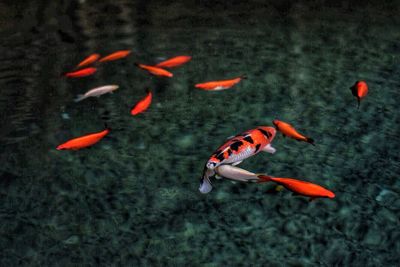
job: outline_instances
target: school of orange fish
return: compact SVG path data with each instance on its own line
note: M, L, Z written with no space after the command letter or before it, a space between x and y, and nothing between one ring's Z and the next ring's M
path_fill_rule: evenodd
M300 133L289 123L275 119L272 123L275 127L265 126L259 126L231 137L213 153L205 164L199 187L201 193L209 193L212 189L211 178L219 179L224 178L236 181L261 183L266 182L273 182L299 195L303 195L311 199L320 198L335 198L335 193L319 185L313 183L291 178L274 177L264 174L258 174L240 168L236 166L246 159L262 151L273 154L277 151L271 145L277 130L284 136L314 145L314 140ZM97 54L90 55L77 65L73 71L64 75L69 78L78 78L96 74L97 68L88 65L104 63L125 58L131 54L131 50L121 50L104 57ZM172 78L174 74L165 69L177 67L190 61L192 56L179 56L160 62L155 65L147 65L139 63L134 63L137 67L155 76ZM103 131L89 134L75 138L57 146L56 150L77 150L94 145L109 134L110 130L107 126ZM216 91L228 89L247 77L243 75L238 77L224 80L212 81L195 84L196 88L209 91ZM77 102L89 97L100 96L118 89L119 85L105 85L90 90L83 95L79 95L75 100ZM152 92L148 89L146 96L135 104L130 111L131 115L135 116L147 110L152 102ZM361 100L368 94L368 84L364 81L357 81L350 89L352 93L357 99L359 109Z

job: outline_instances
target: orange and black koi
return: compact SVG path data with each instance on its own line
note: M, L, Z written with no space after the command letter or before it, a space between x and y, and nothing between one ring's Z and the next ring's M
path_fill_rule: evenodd
M260 126L237 135L231 138L224 144L217 149L210 157L205 165L199 188L200 192L207 193L212 190L210 179L215 173L214 169L223 164L229 164L236 165L248 158L262 151L270 153L275 153L276 150L270 145L276 134L275 127Z
M230 88L241 81L242 79L246 79L246 77L247 76L243 75L242 76L235 78L227 80L216 81L212 81L203 83L199 83L195 85L195 87L200 89L207 90L217 91L226 89Z
M73 78L84 77L89 76L93 74L97 71L97 69L93 67L88 67L90 68L85 68L77 71L71 72L65 74L66 77Z
M211 156L206 164L207 168L212 169L222 164L231 164L243 161L243 160L260 152L261 151L265 151L270 153L274 153L275 149L271 147L271 143L275 136L276 132L275 128L271 127L261 126L254 129L249 130L233 137L224 144L217 149Z
M172 73L165 70L161 68L147 65L136 63L135 64L136 66L147 71L152 74L156 76L171 77L173 77L173 75Z
M291 178L282 178L274 177L263 175L258 175L259 180L258 183L267 182L271 181L279 184L283 186L287 189L297 194L309 197L312 199L320 197L323 198L334 198L335 194L331 191L319 185L308 182L295 179Z
M366 82L364 81L358 81L349 89L352 91L353 97L354 95L357 99L358 103L358 109L360 106L361 99L365 97L368 93L368 86Z
M103 138L110 132L110 128L107 128L101 132L93 133L79 137L72 139L56 147L57 150L77 150L91 146L95 144L101 140Z
M89 56L79 63L76 68L81 68L81 67L89 65L97 61L100 57L100 55L98 54L93 54Z
M191 60L192 57L190 56L176 56L178 57L171 58L167 60L161 62L155 65L155 67L164 68L170 68L179 66L186 63Z
M147 110L151 103L152 99L152 95L151 91L147 89L147 91L146 89L147 94L145 97L135 104L135 105L131 110L131 115L136 115L145 111L146 110Z
M116 52L115 52L104 57L99 60L99 62L104 62L111 61L123 58L128 56L131 52L131 50L121 50Z
M297 132L295 128L291 125L285 122L277 120L273 120L273 123L277 129L279 131L284 135L282 136L287 136L299 141L302 141L307 142L313 145L314 145L314 141L312 138L308 137L305 136Z

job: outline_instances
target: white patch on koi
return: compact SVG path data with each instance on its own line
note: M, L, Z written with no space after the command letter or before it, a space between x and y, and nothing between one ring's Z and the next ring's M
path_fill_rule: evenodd
M215 91L220 90L229 89L226 87L222 86L218 86L216 87L212 90L217 90Z

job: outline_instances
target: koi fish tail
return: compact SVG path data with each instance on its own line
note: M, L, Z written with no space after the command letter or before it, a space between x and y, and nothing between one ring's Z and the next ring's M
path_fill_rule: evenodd
M248 79L247 75L245 74L244 74L239 77L242 79Z
M199 190L202 194L206 194L210 192L212 190L212 186L210 181L208 177L203 177L200 182L200 185Z
M199 190L202 194L206 194L210 192L212 189L212 185L210 179L211 176L215 175L215 173L213 170L207 169L205 166L202 177L200 180L200 185Z
M315 146L314 141L315 140L309 137L306 137L306 140L305 141L309 143L314 146Z
M272 181L271 177L272 179L272 177L267 175L261 174L257 174L257 177L260 179L256 182L258 183L262 183Z
M106 130L107 128L107 130L111 131L111 129L107 123L108 122L104 122L104 126Z
M74 102L77 102L81 101L86 98L84 95L80 94L76 96L78 97L75 99L74 98Z

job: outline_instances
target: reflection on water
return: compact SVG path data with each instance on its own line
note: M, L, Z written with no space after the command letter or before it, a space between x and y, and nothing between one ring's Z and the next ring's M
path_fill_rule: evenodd
M387 3L378 6L342 2L306 4L290 1L275 3L256 1L207 2L191 1L185 3L123 0L110 2L77 1L61 2L30 1L24 6L1 2L0 79L0 141L2 145L0 176L0 248L6 256L1 259L1 266L37 265L52 266L88 265L159 266L181 265L238 266L248 263L264 266L296 265L395 266L399 259L400 246L398 229L400 202L399 130L400 116L397 106L399 99L399 5ZM314 181L336 192L336 199L309 202L286 191L275 192L271 185L247 185L217 180L210 195L201 195L198 191L198 181L207 157L228 137L258 125L269 125L276 118L287 121L316 140L316 147L277 136L274 142L278 152L274 155L260 154L244 162L243 168L253 171ZM91 53L97 52L103 55L122 49L132 49L132 55L125 59L102 65L94 76L80 79L66 79L62 75ZM151 77L135 67L134 62L149 64L180 54L193 55L192 62L173 70L174 79ZM56 151L55 147L70 138L101 130L105 121L113 129L110 135L94 147L79 151ZM230 90L218 92L206 92L193 88L195 83L238 76L245 73L249 78ZM121 88L114 93L74 103L76 95L103 84L118 84ZM143 97L146 87L154 91L152 107L136 118L129 115L132 104ZM371 90L359 109L349 87L362 78L368 82Z

